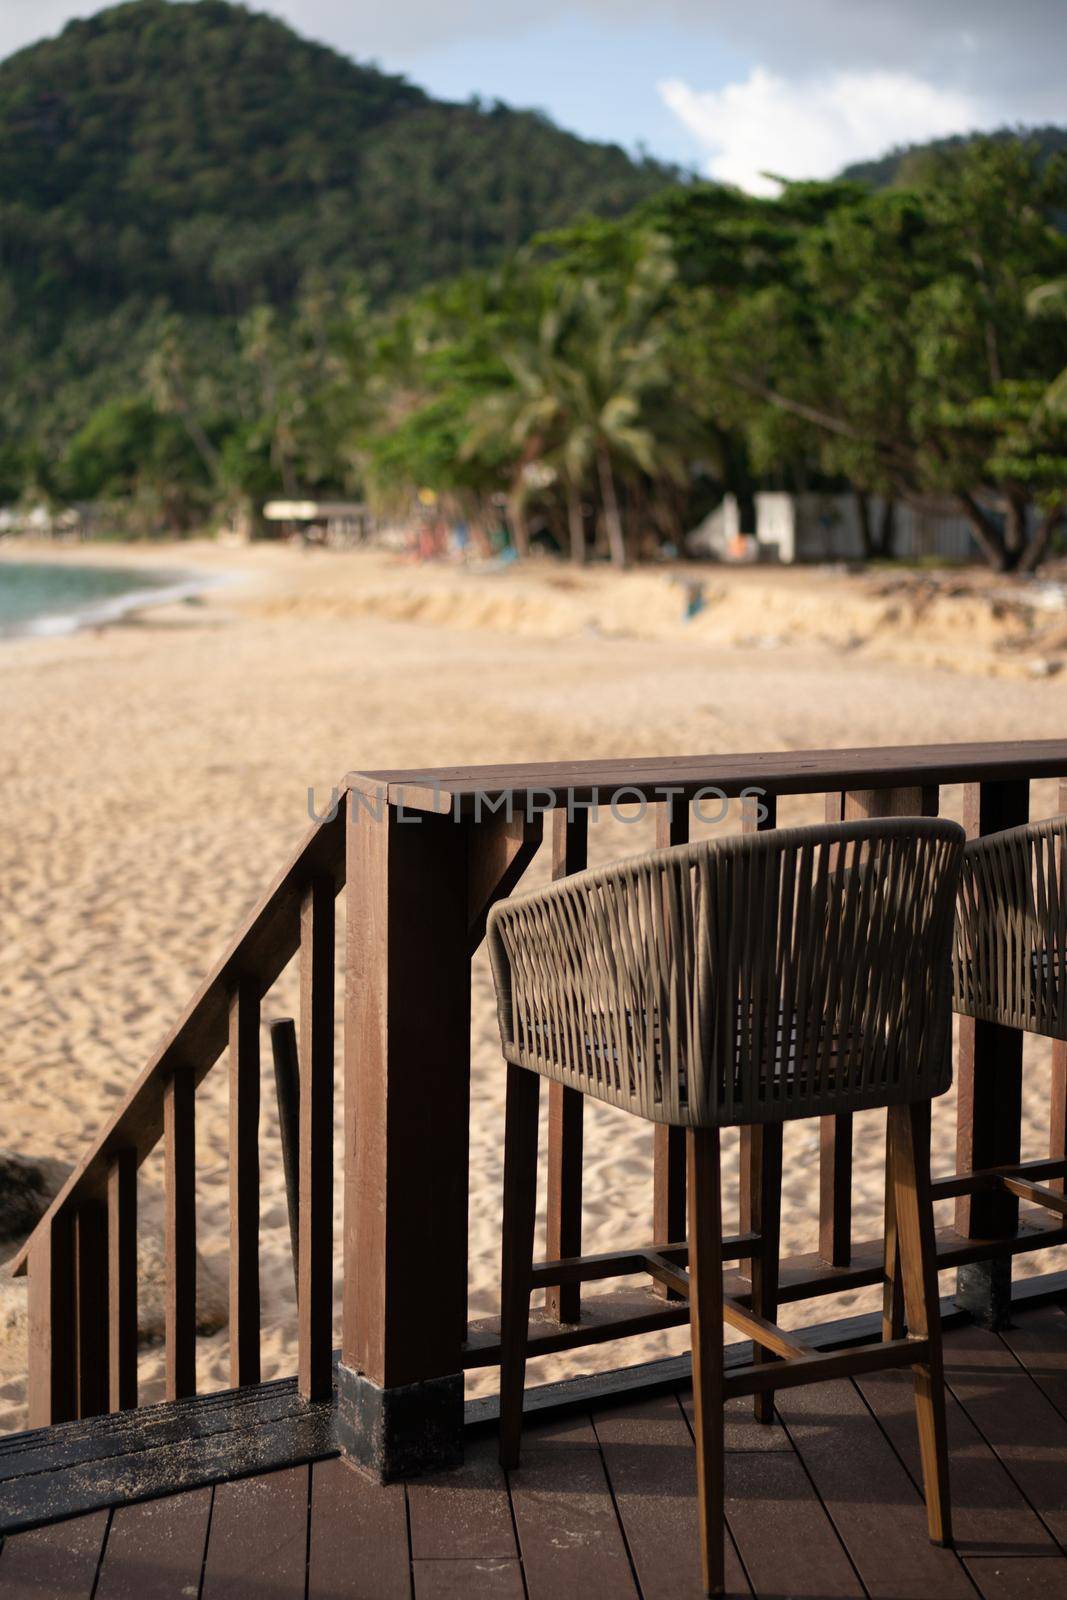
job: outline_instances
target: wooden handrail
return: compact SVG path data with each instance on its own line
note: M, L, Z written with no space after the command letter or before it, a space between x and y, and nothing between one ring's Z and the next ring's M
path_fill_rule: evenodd
M344 806L339 804L333 817L314 825L192 998L176 1026L167 1034L134 1085L81 1159L11 1264L14 1275L24 1274L31 1249L62 1213L86 1201L106 1199L108 1167L113 1156L133 1154L139 1164L164 1134L164 1085L177 1070L199 1084L227 1046L231 999L242 981L265 993L299 947L301 900L310 881L322 877L332 882L336 894L345 885Z
M371 809L384 801L413 810L470 812L476 805L511 793L517 803L551 790L557 806L566 804L568 793L576 802L586 802L597 792L605 805L614 791L625 790L627 799L664 800L664 790L676 791L681 799L691 799L703 786L713 786L734 798L747 789L764 789L779 795L1067 777L1067 740L1007 741L689 756L351 772L345 782Z

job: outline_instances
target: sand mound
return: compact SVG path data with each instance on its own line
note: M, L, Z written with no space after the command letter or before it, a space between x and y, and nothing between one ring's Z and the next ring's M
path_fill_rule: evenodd
M874 657L983 676L1028 677L1053 675L1067 663L1067 591L1058 584L1021 579L1012 582L981 571L926 573L876 569L852 574L840 569L725 568L718 566L643 568L619 575L600 567L570 569L548 559L520 569L512 565L465 568L445 563L419 567L393 557L367 554L364 582L357 587L320 582L322 568L296 590L266 595L254 609L274 618L315 615L338 621L368 617L459 630L484 630L516 636L563 639L583 636L685 642L720 648L769 650L812 645L838 653L866 652Z

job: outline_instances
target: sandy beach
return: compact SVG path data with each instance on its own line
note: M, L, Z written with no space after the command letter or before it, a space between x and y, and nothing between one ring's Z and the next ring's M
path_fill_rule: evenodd
M202 570L229 578L193 602L145 610L113 626L59 638L0 641L3 836L0 840L0 1148L73 1163L306 826L309 786L323 799L343 772L360 768L1064 735L1067 686L1059 670L1067 614L1012 608L991 578L956 593L820 572L706 572L702 611L686 623L684 592L667 568L618 576L549 564L477 574L414 566L387 554L199 544L39 552L43 558ZM494 1310L498 1269L503 1085L488 964L480 954L475 965L470 1303L473 1316ZM650 1130L603 1109L591 1114L587 1131L586 1246L595 1251L645 1239L651 1214ZM265 1047L262 1231L264 1376L284 1375L295 1368L294 1300L273 1091ZM198 1221L208 1326L224 1317L227 1243L226 1083L220 1066L198 1095ZM785 1250L808 1249L814 1241L817 1131L804 1125L786 1130ZM0 1429L24 1427L25 1338L20 1289L0 1269ZM878 1231L884 1149L873 1117L857 1130L856 1237ZM1048 1047L1027 1041L1023 1155L1042 1155L1047 1141ZM652 819L594 829L594 861L648 847ZM199 1381L204 1390L227 1385L227 1333L222 1326L199 1340ZM623 1352L608 1345L534 1366L530 1380L618 1363ZM161 1397L162 1347L158 1339L141 1349L141 1398ZM936 1112L937 1166L951 1165L955 1110L949 1095ZM685 1332L626 1344L625 1359L643 1359L685 1346ZM154 1160L143 1169L146 1236L159 1218L159 1170ZM290 970L265 1007L267 1018L291 1013L297 998ZM782 821L819 820L820 800L783 803ZM1052 785L1034 786L1033 816L1054 810ZM942 810L959 816L960 793L947 790ZM544 851L529 881L548 876Z

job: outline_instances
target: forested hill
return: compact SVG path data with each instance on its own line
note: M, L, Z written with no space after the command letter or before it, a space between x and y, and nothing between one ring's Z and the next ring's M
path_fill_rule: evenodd
M990 135L955 135L925 143L896 148L882 157L849 165L841 174L843 178L866 183L875 188L909 184L921 180L930 161L959 151L979 138L990 138L999 142L1012 141L1021 137L1038 148L1043 158L1067 155L1067 128L1051 125L1026 128L1003 128Z
M437 102L411 84L305 40L276 19L219 1L136 0L68 25L58 37L29 47L0 64L0 269L15 290L32 292L37 316L114 306L133 296L164 300L181 313L239 314L258 301L286 304L309 267L357 272L376 299L497 259L535 232L587 212L618 215L673 180L673 172L653 163L635 163L620 148L586 143L533 112Z

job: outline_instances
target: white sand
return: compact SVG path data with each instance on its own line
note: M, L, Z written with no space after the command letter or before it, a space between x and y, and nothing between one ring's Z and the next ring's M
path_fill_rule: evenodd
M495 575L418 570L381 555L188 546L70 553L64 559L211 569L241 576L197 605L154 610L115 628L61 639L0 642L0 705L4 730L0 856L1 1147L75 1160L306 826L306 787L323 796L346 769L967 739L1063 736L1067 688L1058 677L1031 679L1032 660L1056 659L1052 625L1000 606L988 581L974 597L878 595L876 583L817 573L710 573L708 610L683 625L681 591L667 573L573 574L557 566ZM471 1240L471 1314L493 1310L498 1256L502 1082L487 962L475 961ZM586 1140L586 1247L610 1249L648 1237L651 1198L648 1128L594 1108ZM294 1370L294 1306L272 1084L264 1048L263 1249L264 1373ZM203 1253L225 1276L227 1244L226 1072L218 1067L198 1096L199 1239ZM788 1129L784 1248L812 1247L818 1138L813 1126ZM856 1237L877 1231L884 1155L871 1117L857 1137ZM559 1357L532 1378L640 1359L685 1346L685 1332ZM1035 1043L1027 1055L1025 1153L1043 1153L1047 1136L1047 1049ZM24 1350L17 1329L0 1342L0 1428L24 1426ZM646 848L652 820L636 825L606 824L594 831L594 860ZM202 1387L227 1384L226 1332L199 1341ZM163 1353L157 1343L141 1351L142 1399L159 1398ZM954 1109L947 1098L936 1115L939 1161L951 1165ZM292 1012L296 994L290 971L266 1008L267 1017ZM820 800L783 802L782 820L817 820ZM1034 815L1053 810L1052 785L1035 788ZM943 809L958 816L960 794L948 790ZM159 1171L151 1162L143 1174L150 1195Z

